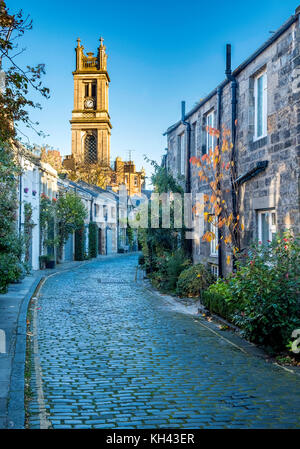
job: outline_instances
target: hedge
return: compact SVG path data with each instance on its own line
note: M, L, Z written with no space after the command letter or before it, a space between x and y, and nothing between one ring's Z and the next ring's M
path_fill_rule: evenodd
M82 228L75 231L75 260L77 261L81 261L85 259L85 229L83 226Z
M92 222L90 223L89 224L89 257L93 258L97 257L98 253L98 227L96 223Z

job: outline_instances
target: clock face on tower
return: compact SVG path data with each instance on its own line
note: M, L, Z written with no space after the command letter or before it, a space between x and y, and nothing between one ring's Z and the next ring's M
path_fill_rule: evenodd
M94 107L94 100L92 99L86 99L84 103L85 108L88 109L93 109Z

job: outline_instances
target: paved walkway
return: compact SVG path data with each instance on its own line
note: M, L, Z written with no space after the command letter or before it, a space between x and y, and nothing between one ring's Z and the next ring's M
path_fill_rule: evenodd
M44 277L55 272L59 272L79 266L84 262L67 262L56 266L54 270L42 270L35 272L31 275L26 277L19 283L10 285L6 294L0 294L0 429L7 428L21 428L24 424L24 373L26 342L26 323L27 309L29 301L40 281Z
M28 302L41 278L42 274L39 272L25 278L21 283L10 285L7 294L0 294L0 330L1 334L0 369L0 428L9 428L15 426L8 417L8 404L10 398L10 407L16 410L20 408L23 410L24 406L22 400L24 393L24 370L26 335L26 311Z
M159 297L150 293L143 285L134 282L137 256L126 255L121 258L111 258L86 264L79 268L50 278L44 285L35 310L33 349L32 357L36 369L32 372L31 385L34 397L29 406L29 427L74 428L250 428L300 428L300 378L253 355L244 353L200 324L190 316L174 311Z

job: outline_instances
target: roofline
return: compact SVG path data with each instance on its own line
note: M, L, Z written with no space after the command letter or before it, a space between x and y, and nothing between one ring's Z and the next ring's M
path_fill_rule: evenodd
M236 76L265 50L272 44L293 24L298 20L299 13L293 15L262 45L248 58L237 67L232 73L233 76ZM192 115L199 109L216 94L219 88L224 88L230 81L226 79L222 82L202 100L195 106L185 115L184 119L188 119ZM163 134L164 136L168 134L178 127L183 121L180 120L168 128Z
M81 192L87 193L94 197L95 197L99 196L93 191L75 182L68 179L62 179L58 178L57 180L57 184L60 184L64 186L66 184L76 189Z

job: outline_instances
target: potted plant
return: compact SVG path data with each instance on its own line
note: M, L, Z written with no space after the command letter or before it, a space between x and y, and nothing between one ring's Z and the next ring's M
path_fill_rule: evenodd
M50 256L48 260L47 260L45 264L46 266L46 268L50 269L54 269L55 267L55 262L54 258L50 258Z
M55 268L55 262L54 258L48 255L43 255L39 257L40 263L40 267L41 269L45 269L46 268L51 269Z

